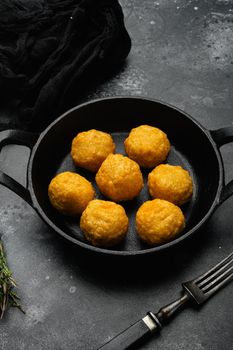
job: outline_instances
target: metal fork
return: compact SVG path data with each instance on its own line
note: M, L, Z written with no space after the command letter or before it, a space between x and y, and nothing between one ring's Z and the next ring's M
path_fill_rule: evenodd
M181 284L184 290L182 296L173 302L163 307L156 313L148 312L147 315L126 329L98 349L103 350L123 350L136 343L153 334L157 331L158 332L167 321L189 301L193 301L200 305L202 304L221 288L233 279L233 251L231 254L208 271L195 279Z

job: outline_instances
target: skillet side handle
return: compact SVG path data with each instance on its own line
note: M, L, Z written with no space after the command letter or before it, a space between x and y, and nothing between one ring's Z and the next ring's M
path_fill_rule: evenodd
M233 142L233 126L228 126L230 127L226 127L215 130L211 130L210 133L217 146L220 147L225 144L232 142ZM231 180L228 184L223 187L220 197L219 201L219 205L229 198L232 194L233 196L233 180Z
M8 144L12 144L23 145L29 147L31 151L33 147L37 140L39 136L39 134L18 130L6 130L0 132L0 152L2 148L3 147ZM33 207L32 201L29 190L23 186L15 180L0 170L0 184L6 187L11 190L23 199L29 204Z

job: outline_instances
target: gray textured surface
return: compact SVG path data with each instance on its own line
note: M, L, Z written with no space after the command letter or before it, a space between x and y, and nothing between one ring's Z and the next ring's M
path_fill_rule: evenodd
M152 259L148 262L135 263L94 259L74 249L49 229L31 208L7 189L0 187L0 226L10 266L18 283L18 290L27 315L13 309L8 311L0 326L0 349L5 350L19 349L41 350L64 349L94 350L111 337L142 316L149 310L155 310L178 295L181 281L194 277L232 251L233 243L232 223L233 197L224 203L215 213L196 241L172 253L162 260ZM87 99L115 95L145 95L166 101L188 112L207 128L212 129L233 124L233 98L233 1L221 0L214 1L170 0L121 0L126 17L126 25L132 38L133 45L128 61L119 73L88 95ZM229 285L199 311L191 308L185 310L156 337L140 348L147 350L157 349L170 350L231 350L233 342L233 286ZM25 172L28 150L23 147L8 146L1 152L1 168L21 182L25 183ZM227 181L233 178L232 153L232 144L222 147L222 153L225 164Z

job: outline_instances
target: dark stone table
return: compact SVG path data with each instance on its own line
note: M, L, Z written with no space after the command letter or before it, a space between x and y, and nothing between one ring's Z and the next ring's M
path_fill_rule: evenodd
M26 315L15 309L10 309L0 324L0 350L39 350L66 349L94 350L117 333L144 315L149 310L155 311L180 294L180 283L194 277L233 251L233 197L220 206L197 238L180 249L170 252L160 259L153 257L149 260L132 261L95 258L76 249L53 232L45 225L31 207L10 191L0 187L0 229L6 250L9 264L18 283L18 290ZM132 38L133 46L127 62L118 73L86 96L86 100L113 95L142 95L166 101L186 111L207 128L212 129L233 124L233 1L183 0L121 0L128 30ZM233 286L231 283L201 309L187 308L162 330L160 335L147 342L139 349L188 350L230 350L233 346ZM1 169L24 184L26 167L29 149L18 146L6 146L1 153ZM222 148L227 183L233 177L232 159L233 148L230 144ZM8 114L2 112L2 120L7 122Z

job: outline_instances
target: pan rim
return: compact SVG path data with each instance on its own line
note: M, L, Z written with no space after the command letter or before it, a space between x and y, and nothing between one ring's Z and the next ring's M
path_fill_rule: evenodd
M28 188L32 198L33 206L39 215L47 224L50 227L60 235L69 241L85 249L87 249L95 253L100 253L104 255L119 256L135 256L148 255L170 249L187 239L200 229L213 213L219 202L220 195L223 187L223 177L224 173L221 155L216 144L213 139L208 129L207 129L191 116L189 114L175 106L164 101L146 96L137 96L124 95L120 96L113 96L95 99L83 103L75 106L65 112L52 122L45 129L40 135L32 150L27 173L28 183ZM192 228L184 234L171 241L161 245L147 248L142 250L128 251L107 249L93 246L87 243L79 241L68 234L53 223L45 213L37 200L33 187L32 174L33 161L38 148L41 142L48 132L61 120L74 111L89 105L108 100L116 100L116 99L120 100L133 99L141 100L161 104L174 110L175 110L190 120L204 133L211 145L218 161L219 181L215 197L211 206L203 218Z

